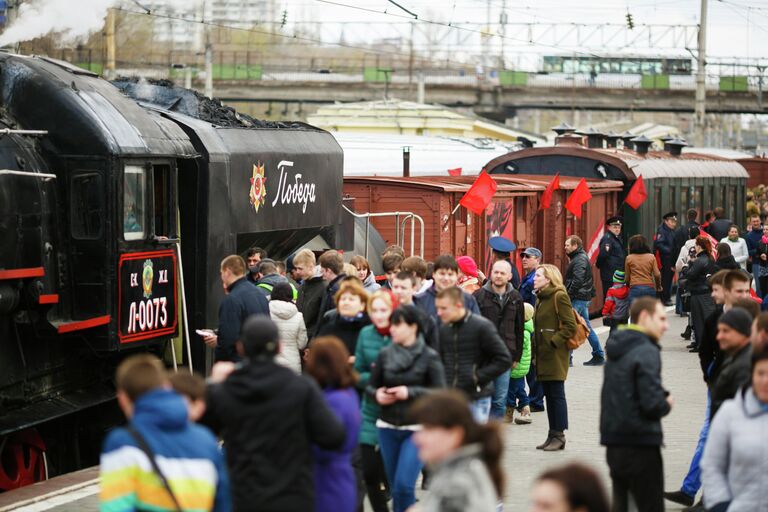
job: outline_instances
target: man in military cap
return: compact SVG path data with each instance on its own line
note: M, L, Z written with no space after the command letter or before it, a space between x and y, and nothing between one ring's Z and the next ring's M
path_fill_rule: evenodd
M516 250L516 246L514 242L502 236L495 236L488 239L488 244L492 251L493 260L492 264L500 260L508 260L512 267L512 278L510 282L515 289L518 290L521 283L519 273L514 263L511 259L510 254Z
M600 242L600 246L596 264L600 271L604 301L608 290L612 285L613 275L616 270L624 271L624 262L626 255L626 251L620 237L622 226L622 219L618 216L613 216L606 220L607 229Z
M661 264L661 268L662 294L661 299L665 306L671 305L671 291L672 281L675 270L675 260L677 255L674 254L675 236L675 232L677 225L677 212L672 211L663 215L663 221L657 230L654 240L654 251L658 254Z

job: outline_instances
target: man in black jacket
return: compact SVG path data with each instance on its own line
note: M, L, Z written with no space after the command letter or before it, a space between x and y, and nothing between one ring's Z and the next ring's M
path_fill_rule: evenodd
M318 316L318 328L325 313L335 308L335 295L339 288L342 280L346 275L343 271L344 260L342 254L335 250L328 250L321 255L319 259L319 263L323 279L327 284L320 305ZM316 335L316 329L311 332L308 330L310 337Z
M719 241L728 236L729 227L733 224L732 220L725 217L725 210L721 207L717 207L712 211L716 219L710 223L706 230L715 240Z
M202 422L210 427L224 440L226 458L231 482L233 511L260 510L278 512L310 511L314 509L314 488L312 470L312 444L331 451L340 448L346 437L344 427L327 405L320 389L312 380L295 375L291 370L275 363L274 358L279 346L278 327L267 317L251 317L246 322L237 346L246 363L238 368L230 362L214 366L212 379L219 382L209 386L205 415Z
M511 286L511 264L505 260L500 260L493 264L490 278L487 283L473 294L477 302L482 315L493 323L497 330L512 358L512 369L518 364L522 356L523 346L524 318L524 302L521 295ZM507 368L494 379L494 391L490 413L491 417L500 420L505 417L507 396L509 389L509 368Z
M297 307L303 316L308 335L314 333L321 318L319 314L322 301L326 288L326 283L316 264L316 259L314 253L308 249L303 249L294 255L293 259L294 273L301 281L301 285L297 301Z
M442 323L439 328L440 338L440 355L445 368L447 385L464 391L472 402L473 414L478 422L486 422L489 418L493 388L493 380L504 371L508 371L512 362L510 354L492 323L480 315L474 314L465 308L464 292L456 286L444 289L437 293L436 304L437 313Z
M622 242L620 237L622 226L622 221L621 217L614 216L606 220L607 229L600 242L599 251L596 262L596 266L600 269L600 272L604 301L608 290L613 286L613 275L616 270L623 271L626 254L626 250Z
M252 314L269 316L269 306L266 297L245 277L246 269L245 262L240 255L230 255L223 259L220 268L220 276L227 293L220 305L219 312L219 327L217 333L210 331L202 338L206 345L215 349L215 361L239 361L240 357L236 351L235 344L244 321Z
M725 356L721 365L712 376L710 383L711 403L710 416L712 420L724 401L734 397L739 388L750 380L752 347L750 340L753 320L751 316L744 308L734 307L722 314L718 320L717 331L717 341Z
M631 325L621 328L610 337L606 345L608 360L605 367L601 399L600 429L601 443L607 447L606 455L612 481L614 511L627 512L631 495L641 512L664 512L663 491L664 480L661 447L663 440L661 419L670 412L673 401L662 385L659 340L668 327L665 308L657 299L642 297L635 300L630 308Z
M671 305L671 292L672 282L675 270L675 264L679 251L675 253L675 232L677 225L677 212L669 212L663 215L663 221L659 226L656 233L654 241L654 252L658 253L661 263L660 274L661 272L662 290L661 299L666 306Z
M588 340L592 350L592 358L583 365L588 366L602 366L605 361L605 355L596 334L592 328L589 319L589 306L591 299L596 296L590 260L583 248L583 243L579 236L570 236L565 243L565 250L570 260L564 279L564 284L574 309L583 317L590 329Z

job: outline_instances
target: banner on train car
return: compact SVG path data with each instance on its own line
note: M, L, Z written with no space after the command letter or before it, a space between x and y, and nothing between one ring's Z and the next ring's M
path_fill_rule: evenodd
M119 313L118 336L121 343L127 343L167 335L175 334L177 326L177 302L176 288L177 275L176 256L174 250L121 254L118 271L119 279Z

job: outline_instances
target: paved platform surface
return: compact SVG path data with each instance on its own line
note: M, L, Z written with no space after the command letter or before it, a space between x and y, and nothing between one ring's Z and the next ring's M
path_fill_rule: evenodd
M610 484L604 448L599 445L599 400L603 373L601 368L585 367L581 364L590 358L589 344L585 344L574 355L574 365L566 383L570 428L566 434L567 446L563 452L545 453L534 448L545 439L548 430L546 413L535 413L533 425L504 425L506 450L504 461L507 478L504 511L524 511L528 509L529 490L536 476L544 470L571 461L580 461L591 465L604 476L606 485ZM686 324L685 320L676 316L670 311L670 329L662 341L663 383L675 398L675 406L663 423L666 445L663 452L667 490L678 489L687 470L704 416L706 388L702 380L697 357L684 348L686 344L679 336ZM57 496L16 509L22 512L35 512L48 510L89 512L98 510L97 501L98 488L93 482ZM607 338L607 328L597 328L602 345ZM667 502L667 510L680 510L684 507Z

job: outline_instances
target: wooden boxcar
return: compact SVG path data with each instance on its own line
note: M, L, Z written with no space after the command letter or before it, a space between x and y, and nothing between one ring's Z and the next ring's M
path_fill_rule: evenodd
M762 184L768 186L768 158L764 157L753 157L751 158L742 158L737 160L746 170L749 176L747 181L747 185L750 189L756 187Z
M462 207L451 213L474 181L475 177L420 177L416 178L362 177L344 177L344 191L356 212L412 212L422 217L425 225L423 256L428 262L440 254L469 255L477 261L480 268L488 274L492 257L486 242L490 236L502 235L514 241L519 251L530 246L540 248L544 254L544 262L555 264L564 271L568 263L563 247L566 237L571 234L579 235L587 245L607 215L612 214L623 186L620 181L591 179L587 181L593 197L584 208L579 220L564 208L567 196L579 182L579 178L563 177L548 210L539 210L540 198L548 182L545 177L529 176L524 177L499 175L494 177L499 187L483 216L476 216ZM373 218L372 223L388 244L398 241L395 217ZM406 226L406 235L402 241L407 254L411 253L410 227ZM417 231L413 252L418 255L422 252ZM593 310L601 307L600 302L594 301ZM599 275L595 270L595 282L599 283ZM513 256L514 262L519 266L519 258ZM598 296L602 297L598 285Z

